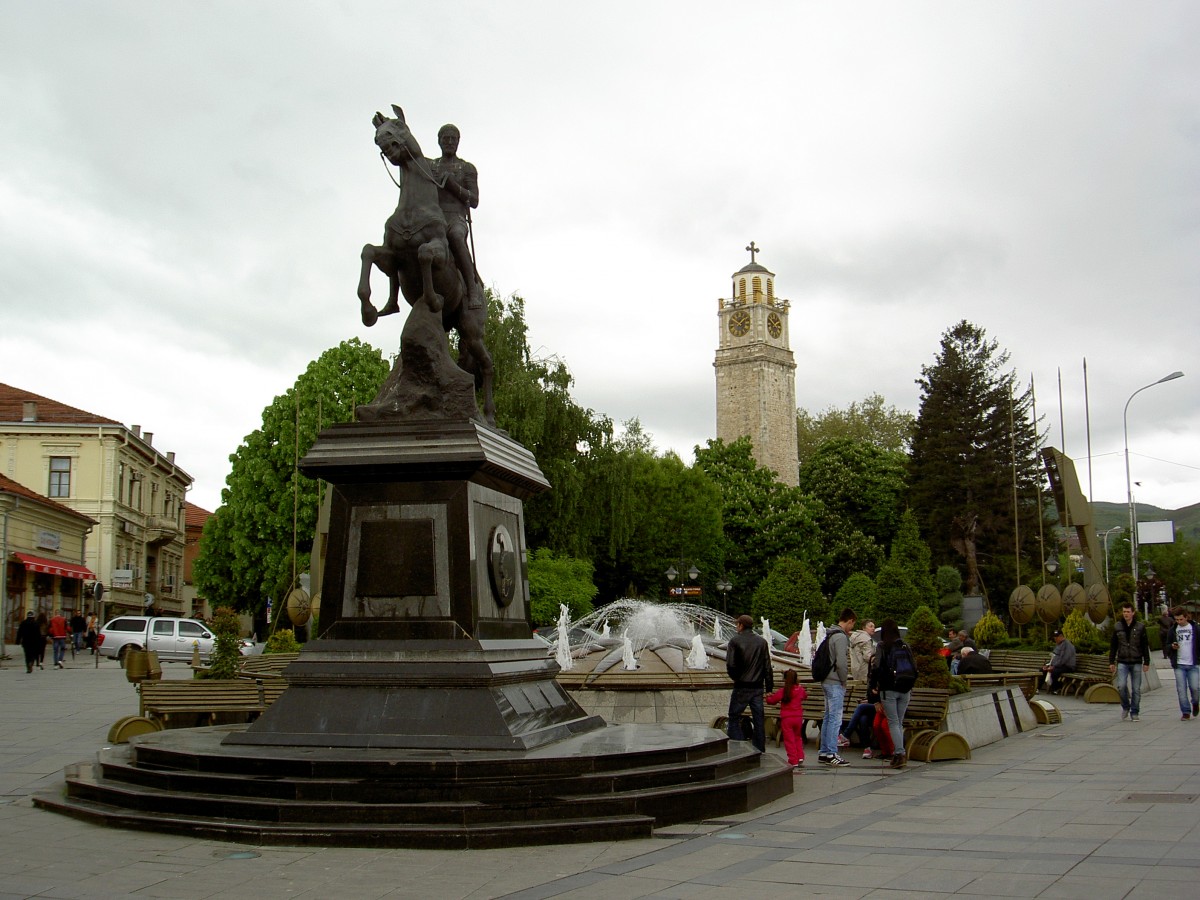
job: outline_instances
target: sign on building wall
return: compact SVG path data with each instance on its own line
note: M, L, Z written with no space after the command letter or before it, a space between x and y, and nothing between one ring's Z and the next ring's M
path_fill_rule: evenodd
M56 552L60 550L61 544L61 537L60 533L42 529L37 531L34 545L38 548L50 550Z

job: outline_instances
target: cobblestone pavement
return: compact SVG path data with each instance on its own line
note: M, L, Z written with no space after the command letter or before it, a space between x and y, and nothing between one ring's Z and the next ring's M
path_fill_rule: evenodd
M1180 722L1170 670L1159 660L1163 689L1145 693L1140 722L1120 721L1119 707L1062 699L1063 721L978 750L971 761L915 764L898 773L852 755L850 768L831 770L815 766L815 747L792 796L745 815L664 829L648 840L479 851L371 850L257 847L98 827L31 807L29 796L61 785L63 766L93 757L116 718L136 712L136 695L116 662L67 657L66 669L25 672L19 651L12 646L0 672L0 709L4 710L0 758L0 897L291 898L605 898L863 898L926 898L939 896L1194 899L1200 879L1200 721ZM191 677L186 665L167 663L165 678Z

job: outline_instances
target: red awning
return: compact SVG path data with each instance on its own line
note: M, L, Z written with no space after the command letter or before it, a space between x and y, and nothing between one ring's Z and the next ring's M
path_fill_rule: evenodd
M82 565L69 563L18 552L14 552L14 556L22 562L26 568L32 571L56 575L63 577L84 580L95 580L95 576L89 569Z

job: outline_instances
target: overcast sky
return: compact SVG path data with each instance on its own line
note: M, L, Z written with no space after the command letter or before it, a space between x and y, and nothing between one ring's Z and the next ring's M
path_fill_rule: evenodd
M575 376L575 400L620 422L638 417L659 448L690 452L714 434L717 306L753 239L790 307L799 406L814 412L880 393L893 405L916 412L920 369L934 360L942 333L965 317L1006 347L1022 382L1033 378L1049 441L1075 458L1085 494L1089 484L1083 366L1087 359L1094 500L1126 499L1122 410L1133 391L1179 369L1187 376L1142 393L1128 407L1131 466L1137 500L1172 509L1200 502L1200 52L1200 5L1193 2L664 2L550 3L56 2L0 2L0 380L150 431L196 480L190 500L215 510L233 452L270 403L324 350L355 335L390 354L399 347L399 318L363 328L355 295L361 245L378 242L397 197L373 145L372 113L398 103L428 157L443 122L461 126L460 154L481 171L475 236L480 274L497 292L525 297L534 352L561 357Z

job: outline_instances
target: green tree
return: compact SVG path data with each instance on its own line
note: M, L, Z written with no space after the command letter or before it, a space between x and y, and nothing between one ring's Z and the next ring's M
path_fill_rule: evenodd
M929 607L922 605L915 610L907 622L907 642L911 647L918 671L918 686L925 688L947 689L950 683L950 673L946 660L941 654L941 624L937 617Z
M876 578L877 596L875 611L876 620L892 618L899 622L905 622L920 604L920 593L906 569L897 563L889 560L882 568Z
M251 612L261 610L269 596L280 602L292 584L292 539L308 540L315 530L319 502L318 483L298 473L295 461L310 449L320 428L352 419L356 405L372 401L390 368L379 351L353 338L326 351L299 376L293 386L264 409L261 428L249 434L230 458L232 465L218 510L205 526L194 576L198 592L214 604ZM307 569L309 555L301 553L296 561L297 572Z
M236 613L228 607L220 607L215 610L212 626L215 637L213 648L209 663L209 677L219 679L231 679L236 677L240 658L238 646L240 624Z
M864 622L868 619L876 618L876 611L878 604L878 587L873 579L862 573L855 573L848 577L836 594L833 605L837 611L847 607L855 610L859 622Z
M696 447L696 465L716 486L720 494L723 535L722 547L727 573L743 591L752 591L763 579L777 558L788 556L807 564L820 579L823 554L817 522L823 511L820 503L799 490L778 482L773 472L755 463L748 436L727 444L720 439L708 441L705 448Z
M756 619L767 618L774 630L790 635L801 627L805 610L813 621L826 619L828 612L828 603L822 595L818 581L804 562L784 556L775 562L768 575L758 586L753 595L750 612Z
M825 505L828 514L837 516L884 548L890 544L897 529L904 506L906 467L906 457L901 453L884 450L864 441L836 437L822 444L801 468L798 487Z
M799 459L802 466L810 460L824 443L838 439L848 439L855 442L868 444L881 450L903 454L907 453L915 419L912 414L887 404L880 394L872 394L860 402L852 402L844 410L832 406L815 416L802 409L797 410L797 426Z
M935 585L938 596L939 616L943 625L947 627L962 628L962 576L958 569L953 566L945 565L938 567L934 577Z
M982 329L963 320L943 334L939 352L933 364L921 367L921 399L909 460L909 502L933 551L933 562L941 566L962 559L966 572L965 592L971 594L995 586L992 608L1005 605L1013 576L1010 563L1005 573L1004 556L1011 560L1015 551L1028 560L1037 554L1038 489L1042 474L1037 452L1039 440L1035 425L1030 420L1032 389L1018 387L1014 373L1005 370L1009 357ZM1023 546L1014 549L1014 478L1016 483L1016 509Z
M699 468L686 466L673 452L657 457L638 428L621 440L596 463L602 477L621 482L624 491L603 504L598 514L612 524L592 549L603 602L625 596L665 597L668 585L664 573L668 568L685 569L694 564L701 572L699 582L707 597L716 598L715 584L725 574L720 490Z
M604 537L610 521L597 513L606 504L611 507L625 486L598 478L596 460L613 441L612 421L576 404L569 393L574 380L564 362L556 356L535 357L529 349L524 299L514 295L504 300L490 291L485 338L494 363L497 425L530 450L553 489L524 502L527 541L531 547L548 547L560 553L589 557L596 542Z
M931 550L921 538L916 518L910 510L905 510L900 519L900 523L890 549L889 561L904 569L918 593L919 602L930 606L936 602L937 594L931 573Z
M559 618L559 604L567 604L571 620L577 620L593 611L593 599L597 592L593 579L593 567L590 561L568 556L557 555L548 548L540 548L532 553L529 562L529 577L531 617L535 625L551 625Z

